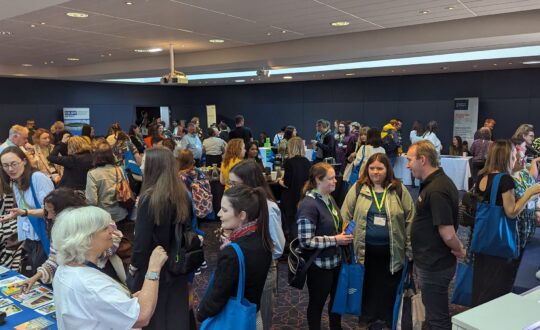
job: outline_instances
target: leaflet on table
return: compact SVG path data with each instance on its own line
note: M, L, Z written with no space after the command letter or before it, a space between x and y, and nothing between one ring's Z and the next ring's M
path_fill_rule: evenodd
M16 328L13 329L20 330L41 330L50 329L54 322L43 317L38 317L38 318L25 322L14 327Z
M24 281L19 279L19 281L18 282L14 282L1 289L2 294L9 296L20 293L22 292ZM36 283L35 282L31 289L35 289L39 287L40 286Z
M13 301L7 298L0 298L0 307L14 303L13 302Z
M50 304L45 305L35 309L36 312L43 315L47 315L56 311L54 303L50 303Z
M49 289L42 287L38 287L26 293L20 292L15 294L10 297L20 302L39 296L46 293L49 293L50 291Z
M0 275L6 273L10 271L10 269L3 266L0 266Z
M53 302L53 297L52 293L46 293L23 301L21 304L26 307L34 309L50 303Z
M9 285L18 282L23 281L27 278L21 275L18 275L14 276L0 280L0 287L5 287Z
M18 306L14 304L10 304L12 305L8 305L1 307L0 308L0 312L4 312L8 317L14 314L16 314L22 311L22 309Z

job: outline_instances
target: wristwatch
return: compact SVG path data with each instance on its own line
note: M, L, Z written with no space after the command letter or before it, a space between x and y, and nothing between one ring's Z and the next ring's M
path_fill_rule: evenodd
M23 209L24 213L23 216L26 217L28 216L28 209Z
M150 271L146 273L145 278L145 279L153 281L158 281L159 279L159 273L155 272L150 272Z

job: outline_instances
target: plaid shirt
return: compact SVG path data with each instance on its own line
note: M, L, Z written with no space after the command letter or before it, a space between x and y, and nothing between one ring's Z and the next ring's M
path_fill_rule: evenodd
M316 228L313 222L315 219L300 218L297 219L298 229L298 235L300 246L301 247L308 250L319 249L323 249L337 245L337 242L334 236L315 236ZM340 265L341 259L340 254L337 253L331 257L317 257L314 261L315 265L324 269L332 269ZM305 196L308 198L321 199L321 196L315 192L310 192Z
M518 214L517 220L517 224L519 239L519 243L522 250L527 243L534 235L536 227L535 208L527 208L527 207ZM535 180L526 169L519 172L519 177L513 177L515 184L515 193L516 199L521 198L524 194L526 189L532 186L537 182Z

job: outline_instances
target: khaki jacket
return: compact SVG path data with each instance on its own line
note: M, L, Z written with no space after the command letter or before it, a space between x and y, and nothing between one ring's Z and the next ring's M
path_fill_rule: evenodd
M412 252L410 234L412 222L415 216L415 207L411 196L406 187L402 184L402 193L401 199L395 189L389 190L384 203L388 220L388 227L390 231L390 253L391 255L389 269L392 273L399 271L403 266L406 257L412 257ZM344 221L344 230L352 218L356 223L353 235L354 252L358 263L364 264L365 258L365 240L367 224L367 214L373 199L369 188L366 184L361 188L357 199L356 197L356 187L354 184L348 192L341 209L341 214Z

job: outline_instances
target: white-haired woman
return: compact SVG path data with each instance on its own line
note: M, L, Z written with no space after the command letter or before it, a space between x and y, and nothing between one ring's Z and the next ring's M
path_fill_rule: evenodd
M57 263L61 266L57 269L53 282L57 319L59 329L128 329L144 327L149 323L156 305L159 285L159 273L167 258L165 251L161 246L157 246L153 251L149 261L148 271L142 289L131 296L120 284L99 270L96 265L98 256L111 247L113 243L112 235L113 229L110 225L111 217L106 211L93 206L64 210L58 217L52 230L52 235L57 253Z

